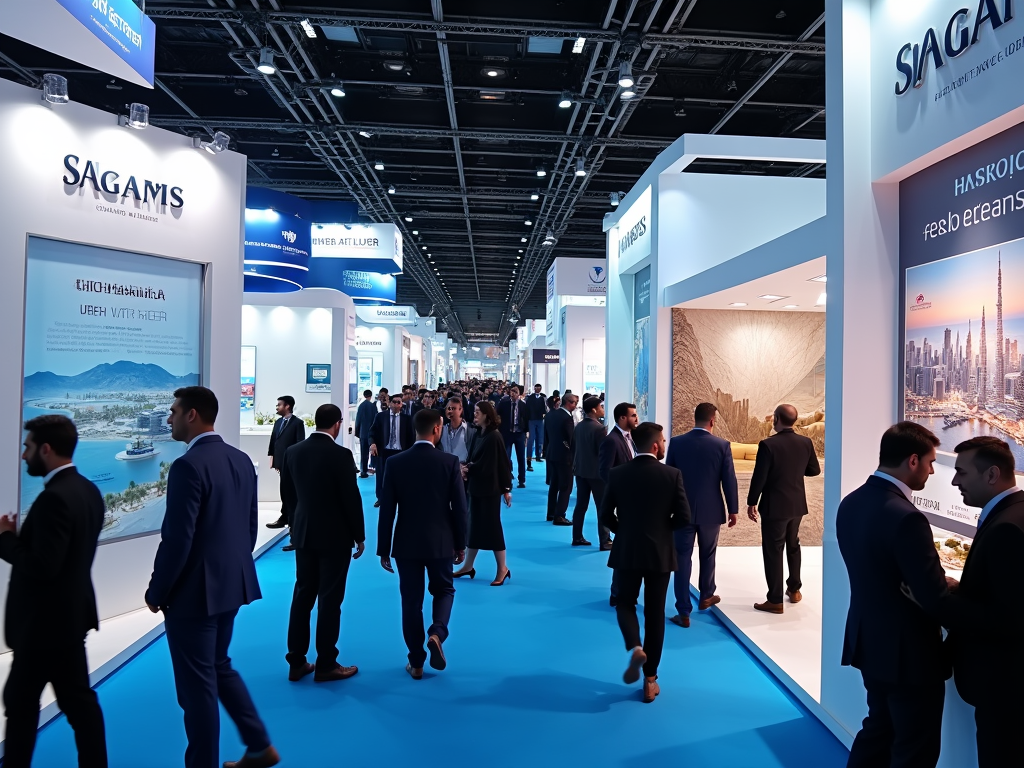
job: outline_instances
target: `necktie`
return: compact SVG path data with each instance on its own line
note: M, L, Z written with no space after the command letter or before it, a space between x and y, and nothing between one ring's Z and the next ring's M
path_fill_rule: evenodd
M626 433L626 440L632 457L636 457L636 449L631 436L629 433Z
M517 416L518 410L518 401L513 403L512 422L512 431L518 431L518 420Z
M398 416L393 414L392 416L391 433L391 438L390 445L392 446L397 444L397 422Z

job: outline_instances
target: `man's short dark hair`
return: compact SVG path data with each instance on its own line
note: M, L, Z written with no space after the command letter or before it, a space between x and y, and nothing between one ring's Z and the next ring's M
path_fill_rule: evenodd
M911 421L902 421L892 426L884 432L881 439L879 455L879 466L892 468L901 466L905 460L914 455L925 456L940 445L940 441L938 437L924 426Z
M418 395L421 397L429 391L425 388L420 388L418 391Z
M371 390L368 389L363 391L363 394L364 398L369 398L373 396L373 394Z
M601 404L601 402L599 398L593 396L589 396L583 399L583 409L584 413L590 413L596 410Z
M555 389L552 394L552 397L558 397L561 395L560 394L559 390Z
M181 401L182 410L186 413L194 409L203 424L214 425L219 411L219 404L215 394L208 388L200 386L190 386L177 389L173 394L174 398Z
M379 391L380 392L388 394L389 392L388 388L384 387L381 387Z
M663 427L657 423L649 422L643 422L631 431L632 439L638 452L649 452L659 438L663 431Z
M788 404L780 404L774 411L775 418L778 419L780 425L784 428L790 428L794 426L799 416L797 409L793 406Z
M295 405L295 401L294 397L287 395L278 398L278 401L284 403L290 410L294 410Z
M957 444L954 450L957 454L968 451L974 451L973 461L975 468L982 472L993 466L999 469L1002 478L1013 477L1015 469L1015 459L1008 443L994 436L979 436Z
M442 415L439 411L432 409L424 408L417 412L413 417L413 424L417 437L421 437L430 435L438 423L442 423Z
M30 435L38 448L47 443L56 455L63 458L72 458L78 441L78 435L77 430L72 420L65 416L57 414L37 416L25 423L24 428Z
M391 394L388 401L392 402L396 400L402 401L402 395L396 393L392 395Z
M513 384L509 388L508 387L510 394L513 389L517 392L521 393L521 388L517 385Z
M696 424L707 424L713 419L718 409L714 404L703 402L696 406L694 413L694 420Z
M628 415L630 409L636 410L635 404L622 402L622 403L617 404L613 410L613 419L617 422Z
M542 385L538 383L534 385L535 390L536 389L542 389Z
M327 403L319 406L315 413L314 418L316 429L321 430L330 429L341 421L342 415L340 408L336 405L331 403Z

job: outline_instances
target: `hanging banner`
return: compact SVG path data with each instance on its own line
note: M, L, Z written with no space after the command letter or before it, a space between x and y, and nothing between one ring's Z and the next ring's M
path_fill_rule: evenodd
M394 224L377 223L367 224L338 224L316 223L311 228L311 258L316 259L346 259L345 269L360 270L385 274L394 274L402 272L402 234Z

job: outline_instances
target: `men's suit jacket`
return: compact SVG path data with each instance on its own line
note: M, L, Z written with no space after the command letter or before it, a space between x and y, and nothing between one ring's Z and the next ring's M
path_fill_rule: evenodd
M612 428L605 439L601 442L599 450L599 475L602 480L608 482L610 471L614 468L632 460L633 456L625 437L619 429Z
M681 474L677 468L665 466L650 454L642 454L636 459L613 469L610 473L605 495L600 508L600 523L617 535L607 564L614 569L638 570L663 573L674 572L678 568L673 531L690 523L690 510Z
M1000 501L989 514L979 529L968 554L958 589L948 599L942 623L949 629L947 643L950 647L957 690L966 702L973 705L998 702L1008 696L1020 697L1024 678L1024 663L1018 650L1024 641L1024 503L1024 492L1018 491Z
M225 443L219 435L212 434L199 440L171 465L167 480L166 509L146 603L164 608L165 614L177 617L207 617L233 610L261 598L252 552L255 548L258 523L257 478L251 459L243 452Z
M412 560L438 560L452 557L454 552L465 550L468 521L465 486L462 479L460 462L457 458L425 443L421 443L388 459L384 475L379 514L377 556Z
M571 467L574 447L573 438L575 426L571 414L560 408L549 412L545 418L545 428L544 447L546 461Z
M585 418L574 430L575 453L574 458L574 472L575 476L587 479L601 479L600 464L600 452L603 442L607 439L604 425L592 418Z
M541 393L533 393L523 398L527 406L528 416L530 420L542 420L548 411L548 407L545 396Z
M841 664L858 668L868 678L893 685L918 685L948 678L951 672L942 647L939 610L948 593L943 570L934 546L929 522L891 481L872 475L866 483L843 499L838 509L836 525L838 544L847 568L851 592ZM916 603L903 593L903 585L909 587Z
M91 569L104 516L104 503L98 488L72 466L55 474L33 503L18 533L8 532L0 534L0 557L12 565L6 605L5 631L8 645L16 651L27 645L36 646L80 643L90 629L98 629L98 617L91 575Z
M354 427L354 433L358 438L367 440L371 439L373 424L378 413L376 404L372 401L364 400L359 406L357 410Z
M366 540L361 496L356 481L356 469L352 451L338 444L329 434L315 432L306 440L292 447L287 451L281 473L281 494L291 520L291 543L297 548L327 551L350 551L355 543Z
M790 519L808 514L804 478L820 475L821 471L812 441L807 437L796 433L791 429L784 429L778 433L760 441L747 500L748 506L758 506L761 517L767 520Z
M501 421L499 428L502 436L507 440L512 434L513 421L512 417L513 407L511 398L504 398L497 406L497 413ZM528 409L525 402L521 398L518 402L517 412L518 432L525 435L529 429L529 416Z
M376 415L372 428L371 440L379 452L387 448L390 442L391 422L392 413L389 409ZM415 441L415 437L411 417L401 412L399 419L398 435L402 450L408 449Z
M301 418L293 415L286 420L282 419L275 421L267 454L273 457L273 467L279 469L283 461L285 452L293 445L305 439L305 426Z
M666 465L676 467L681 471L692 516L692 523L696 525L720 525L728 522L727 514L733 515L738 514L738 489L730 442L701 429L694 429L689 432L671 439L666 456Z

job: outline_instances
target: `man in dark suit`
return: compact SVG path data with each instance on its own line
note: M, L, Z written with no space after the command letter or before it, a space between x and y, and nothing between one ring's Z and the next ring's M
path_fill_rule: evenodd
M414 441L411 417L402 411L404 407L402 396L396 394L390 397L389 410L377 415L372 428L370 454L376 458L375 480L377 499L374 506L379 508L383 484L385 465L390 457L410 447Z
M590 546L591 542L585 539L583 532L584 519L589 506L590 496L593 494L595 509L599 510L604 495L605 483L600 474L599 458L601 445L606 438L605 428L600 419L604 418L604 404L596 397L587 397L583 403L584 419L576 427L574 433L575 446L574 469L577 492L576 504L573 513L573 546ZM598 521L599 540L602 551L610 548L610 531Z
M305 439L305 426L301 418L295 417L293 413L295 402L293 397L286 395L278 399L276 409L279 418L275 421L272 431L268 451L270 458L270 466L279 473L286 450L293 445ZM282 509L280 517L276 521L266 524L268 528L275 529L282 528L290 524L285 506L282 500ZM286 549L294 549L290 544Z
M547 481L549 485L547 505L547 520L558 526L571 526L572 524L566 517L573 481L573 465L574 445L573 438L575 426L572 415L577 403L577 398L573 395L566 395L559 409L549 412L545 420L545 433Z
M289 680L295 682L314 671L314 683L347 679L359 670L354 666L347 667L337 664L341 605L344 598L350 562L363 554L365 537L362 502L355 478L355 466L352 452L336 442L341 426L341 411L334 403L318 406L315 416L316 429L311 438L288 449L282 468L282 495L289 506L292 523L292 541L296 549L296 579L291 606L287 640L288 648ZM310 616L315 603L317 607L316 666L306 662L310 641Z
M959 586L954 588L942 622L950 629L948 639L957 689L964 701L975 707L979 768L1022 765L1019 729L1024 710L1024 663L1018 650L1024 640L1024 556L1024 494L1016 484L1014 456L1005 442L994 437L977 437L957 445L953 485L958 487L966 505L981 508L977 531L966 560Z
M219 406L213 391L196 385L176 390L168 421L173 439L187 443L186 452L172 463L167 479L166 510L153 572L145 600L152 613L163 610L166 637L188 741L185 757L186 768L214 768L219 765L219 700L235 724L247 751L240 760L224 763L225 768L259 768L276 765L280 760L241 677L232 667L228 652L238 608L262 598L252 554L255 545L258 517L256 474L249 456L228 444L213 430Z
M734 526L738 519L738 490L730 442L713 435L717 407L710 403L701 403L695 408L694 429L687 433L671 438L665 464L678 468L682 474L692 515L691 523L676 532L675 537L679 567L674 576L674 587L677 615L669 619L677 625L688 629L693 608L689 591L695 538L699 547L699 610L706 610L721 601L716 594L715 572L717 546L722 525Z
M468 522L465 489L458 457L436 449L444 424L440 412L423 409L415 418L417 442L409 451L392 458L385 473L378 528L378 554L383 568L393 574L392 557L398 570L402 605L403 634L409 652L406 670L416 680L422 679L423 665L429 650L430 667L441 671L447 666L443 646L448 636L448 625L455 595L452 565L462 563L465 555ZM432 624L425 634L423 622L424 576L426 572L427 590L433 597Z
M532 464L533 459L539 462L543 462L544 418L548 410L545 396L542 391L542 384L535 384L533 393L524 398L527 407L528 427L528 437L526 450L527 458L527 471L533 471Z
M635 458L636 453L631 434L633 429L639 424L635 405L630 403L618 403L613 410L613 418L615 422L599 449L599 475L607 486L609 474L614 467L619 466ZM610 590L609 606L615 607L618 588L617 572L613 571ZM613 543L609 540L606 544L601 546L602 551L611 549Z
M860 669L867 694L868 714L852 746L848 767L871 768L875 766L934 767L939 756L945 681L950 675L949 664L944 658L938 612L947 594L947 583L935 548L928 519L913 505L912 492L922 490L932 472L939 440L929 430L913 422L902 422L890 428L882 435L878 470L839 504L835 529L850 581L850 605L846 624L842 663Z
M372 428L378 412L377 407L372 399L373 394L371 390L365 390L363 394L364 400L359 406L356 413L354 428L354 432L360 443L360 478L367 478L370 458L370 447L372 436Z
M526 404L520 397L520 390L518 385L512 385L509 389L509 396L498 403L497 412L501 420L499 428L504 440L510 463L514 449L517 457L518 477L518 488L525 488L526 456L526 444L529 427L529 413Z
M802 517L808 514L804 478L820 475L821 471L812 440L793 431L799 413L793 405L778 405L774 413L773 424L776 434L760 442L747 499L749 519L757 523L760 509L763 560L768 588L766 602L754 604L755 609L775 614L783 614L783 552L785 548L789 571L786 594L794 604L802 600L800 575L801 561L799 530Z
M12 565L5 615L5 633L14 655L3 697L7 716L4 765L13 768L27 768L31 763L38 728L40 697L47 683L52 683L58 704L74 731L80 766L107 767L104 720L95 692L90 687L84 636L99 625L91 569L104 516L104 503L97 486L79 474L71 460L79 438L74 423L63 415L43 415L27 422L23 456L29 476L43 478L44 488L33 503L18 533L15 515L0 517L0 557Z
M637 682L642 667L644 676L643 701L650 704L660 692L656 676L663 649L665 626L665 601L671 573L678 568L673 532L690 523L690 511L681 473L675 468L662 465L666 444L662 426L646 421L632 432L638 452L637 459L612 470L601 508L600 521L617 535L609 559L609 566L616 569L619 581L619 593L616 608L618 623L631 659L623 678L628 685ZM642 585L644 589L645 630L642 642L636 607Z

